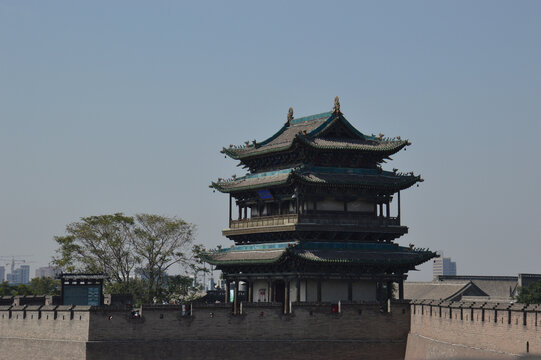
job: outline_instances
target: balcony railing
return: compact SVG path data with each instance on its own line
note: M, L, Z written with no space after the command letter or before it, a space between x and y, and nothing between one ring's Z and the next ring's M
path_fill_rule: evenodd
M289 215L266 216L250 218L249 219L235 220L231 221L230 229L239 229L257 227L270 226L293 225L298 223L298 214L287 214Z
M237 220L232 220L230 224L230 229L239 229L270 226L283 226L299 224L330 225L368 226L400 226L400 219L396 217L374 217L373 215L346 213L330 213L319 213L297 214L278 215L255 217L247 219Z
M368 225L377 226L387 226L389 225L400 226L400 219L396 217L376 217L371 214L359 214L343 212L345 213L309 213L300 215L299 223L304 224L331 225L343 225L364 226Z

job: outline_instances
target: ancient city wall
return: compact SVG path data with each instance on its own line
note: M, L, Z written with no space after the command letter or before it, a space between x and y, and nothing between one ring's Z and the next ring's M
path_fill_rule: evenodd
M331 304L317 304L303 303L292 306L292 314L283 314L283 304L254 303L243 304L241 314L233 315L229 304L202 305L198 304L188 305L183 313L181 306L143 306L140 318L134 318L128 309L111 307L94 308L77 306L49 307L32 306L0 307L0 343L3 349L10 348L9 359L18 359L165 359L234 359L291 357L293 353L295 359L327 359L333 357L344 359L403 359L410 324L409 305L405 302L392 304L390 313L383 312L379 305L372 303L342 304L339 313L331 312Z
M541 306L537 305L460 302L423 301L412 302L411 309L411 327L407 345L406 360L429 359L515 359L521 355L534 355L541 356Z
M57 306L24 305L20 306L0 306L0 358L17 359L84 359L86 355L86 342L88 338L88 334L90 315L89 307Z

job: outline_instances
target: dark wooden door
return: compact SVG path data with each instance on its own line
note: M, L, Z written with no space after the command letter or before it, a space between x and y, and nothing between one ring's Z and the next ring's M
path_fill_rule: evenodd
M282 280L277 280L275 283L275 301L283 303L285 300L285 282Z

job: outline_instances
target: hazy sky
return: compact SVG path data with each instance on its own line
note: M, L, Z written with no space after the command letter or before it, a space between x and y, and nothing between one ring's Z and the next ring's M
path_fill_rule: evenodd
M541 1L372 1L175 2L171 1L12 1L0 1L0 256L28 255L33 267L47 264L56 247L53 236L63 234L65 225L85 216L119 212L131 215L143 212L181 217L198 225L197 241L211 247L231 243L220 235L227 222L228 197L207 187L214 178L245 174L234 161L219 153L221 147L269 137L285 122L289 106L294 107L296 117L332 110L334 96L339 95L345 117L362 132L409 138L413 145L398 154L386 168L421 173L426 182L402 193L403 223L411 229L399 242L442 251L456 260L459 274L514 275L520 272L541 272L541 192L540 135L541 95ZM412 280L431 279L431 263L410 274Z

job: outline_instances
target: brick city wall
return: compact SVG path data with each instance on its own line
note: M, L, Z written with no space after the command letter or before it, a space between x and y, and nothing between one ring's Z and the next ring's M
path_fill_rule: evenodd
M13 306L0 306L0 359L84 359L86 352L86 342L88 338L88 327L90 316L89 307L27 305Z
M331 304L293 304L291 314L283 314L282 304L243 304L242 314L232 315L231 305L221 304L204 305L196 304L185 308L184 315L181 306L143 306L140 318L133 318L131 312L124 308L106 307L99 308L63 306L0 306L0 344L2 349L8 349L9 359L148 359L152 358L169 359L177 358L188 359L232 359L288 357L298 359L326 359L330 358L351 359L403 359L410 325L409 304L393 302L390 313L382 312L378 305L369 303L342 304L340 313L331 313Z
M413 301L411 307L411 329L408 339L406 355L406 360L431 359L463 359L467 358L484 359L515 359L520 356L529 355L541 356L541 305L505 304L463 302Z

